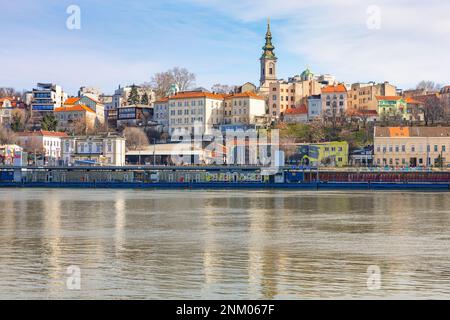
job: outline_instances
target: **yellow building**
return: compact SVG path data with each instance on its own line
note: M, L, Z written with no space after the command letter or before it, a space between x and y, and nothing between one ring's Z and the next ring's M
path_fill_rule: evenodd
M298 146L298 153L290 162L295 162L299 165L308 165L322 167L320 166L341 167L348 165L349 157L349 144L345 141L341 142L337 141L333 141L331 142L318 143L310 144L302 144Z
M400 167L425 167L434 166L438 167L450 165L450 127L375 127L374 138L374 157L375 165L379 166Z

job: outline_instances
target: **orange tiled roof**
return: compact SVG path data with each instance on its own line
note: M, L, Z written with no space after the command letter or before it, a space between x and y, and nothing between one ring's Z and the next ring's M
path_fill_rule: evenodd
M410 133L409 132L409 128L407 127L390 127L389 129L389 133L390 137L409 137Z
M92 109L85 105L71 105L73 106L68 105L70 106L65 106L58 108L55 109L54 112L66 112L83 111L95 113Z
M450 137L450 127L375 127L375 137Z
M32 132L29 131L25 132L18 132L17 135L22 136L44 136L63 137L67 137L68 135L64 132L57 132L41 130L40 131L36 131Z
M322 88L322 93L343 93L347 92L345 85L341 84L339 84L335 86L329 86Z
M409 97L405 99L406 103L411 104L423 104L423 102L422 102L410 97Z
M303 105L297 108L290 108L285 111L286 115L292 115L307 114L308 112L307 106L305 105Z
M207 98L212 99L223 100L225 95L206 92L197 92L193 91L191 92L181 92L169 97L169 99L180 99L199 98Z
M236 93L225 96L225 99L239 98L243 98L244 97L257 99L261 100L265 100L265 98L252 92L248 91L241 93Z
M72 105L76 103L76 102L80 99L76 97L72 97L67 99L66 100L64 103L64 105Z
M377 96L376 99L379 100L384 100L391 101L389 100L397 101L402 99L402 97L400 96Z

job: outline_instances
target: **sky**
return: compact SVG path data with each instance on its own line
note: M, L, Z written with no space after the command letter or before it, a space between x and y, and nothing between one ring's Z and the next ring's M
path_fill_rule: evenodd
M259 84L259 64L268 17L270 17L275 52L278 58L278 78L284 79L299 74L308 66L314 73L335 75L339 81L350 83L376 81L387 81L403 89L413 88L420 80L430 80L443 84L450 84L450 1L444 0L197 0L155 0L147 1L129 0L125 1L107 0L0 0L0 40L0 86L14 87L19 90L30 90L39 82L51 82L62 85L67 92L75 94L80 86L95 86L110 95L120 85L138 84L150 81L153 74L178 66L187 68L197 76L196 85L208 88L215 84L240 85L248 81ZM67 28L67 20L74 22L72 12L66 13L71 4L80 8L80 29Z

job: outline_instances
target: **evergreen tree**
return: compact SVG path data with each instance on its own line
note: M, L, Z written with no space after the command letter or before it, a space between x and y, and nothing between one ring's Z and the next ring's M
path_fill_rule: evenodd
M149 105L149 98L147 93L145 92L142 97L141 102L141 104L145 105Z
M131 90L127 101L129 105L138 104L140 101L139 92L138 94L137 86L133 85L131 88Z
M13 117L11 124L11 129L15 132L23 131L22 130L22 126L21 119L18 117Z
M58 123L58 122L54 114L50 112L47 112L44 116L42 120L41 125L42 130L49 131L56 131Z

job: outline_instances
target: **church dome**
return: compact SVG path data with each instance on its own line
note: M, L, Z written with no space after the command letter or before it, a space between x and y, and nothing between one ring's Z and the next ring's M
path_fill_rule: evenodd
M312 80L314 76L314 75L308 67L307 69L302 72L301 74L301 78L303 81Z

